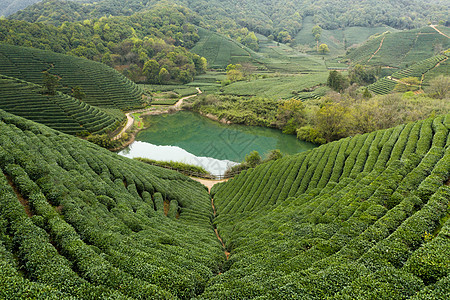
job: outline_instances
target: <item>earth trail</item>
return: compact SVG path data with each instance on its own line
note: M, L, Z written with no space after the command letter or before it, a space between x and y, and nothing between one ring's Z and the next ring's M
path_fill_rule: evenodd
M131 115L134 113L144 113L145 115L158 114L162 112L160 111L155 111L150 108L144 108L146 109L142 109L131 111L127 113L126 114L127 120L126 124L118 134L111 139L115 140L120 139L126 131L130 129L133 125L134 123L134 119ZM176 110L180 110L184 100L194 97L200 94L202 94L202 91L197 86L197 94L186 96L178 100L173 106Z

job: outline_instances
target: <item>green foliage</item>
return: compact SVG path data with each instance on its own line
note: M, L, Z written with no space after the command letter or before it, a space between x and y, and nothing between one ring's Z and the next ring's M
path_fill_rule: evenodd
M43 93L50 95L55 95L59 84L59 78L57 78L57 76L50 74L46 71L44 71L43 74Z
M329 45L324 44L320 44L318 48L318 52L322 54L325 54L331 51L329 49L328 46Z
M340 91L344 90L348 85L347 81L342 74L335 70L329 72L329 75L327 79L327 86L328 86L334 90L339 92Z
M429 87L427 91L431 96L439 99L443 99L447 97L450 89L450 77L441 75L437 77L430 81Z
M261 157L257 151L252 151L250 154L246 155L244 161L249 167L253 168L260 164L261 162Z
M185 172L183 171L198 173L204 175L209 175L209 172L208 172L203 168L199 166L192 165L180 162L172 161L157 161L146 158L133 158L136 160L149 164L162 167L168 167L174 169L178 170L176 171Z
M57 27L40 23L30 23L6 20L0 20L2 28L1 41L11 44L44 49L103 62L108 65L114 67L135 82L144 81L155 82L153 72L148 73L149 79L143 72L145 63L149 60L156 60L160 66L168 71L172 80L181 81L192 80L192 77L186 77L187 72L193 75L204 72L205 61L196 55L187 51L186 47L191 48L199 39L195 26L189 22L192 13L185 8L178 6L168 6L161 3L144 13L140 13L126 17L104 17L89 19L82 22L67 22L59 23ZM33 33L37 31L42 33L38 35Z
M118 109L110 110L104 110L81 101L78 99L56 91L54 95L42 94L43 87L38 85L15 78L8 77L0 75L0 108L12 113L46 125L52 128L69 134L84 135L91 133L101 134L114 131L125 118L123 114ZM80 97L81 90L74 89L72 95ZM51 78L56 78L50 74Z
M84 299L91 298L130 299L139 298L156 299L193 298L204 290L209 279L218 273L218 267L225 259L221 246L211 228L211 200L203 186L176 172L160 168L122 157L80 139L66 135L25 119L0 111L0 224L0 297L11 299L39 298L58 299ZM163 212L168 209L166 217Z
M43 86L46 80L48 87L43 90L47 90L49 86L52 92L57 91L69 95L73 93L73 87L78 86L86 96L82 99L86 104L107 108L113 108L125 110L143 106L142 94L144 92L136 85L115 70L103 64L79 58L36 49L8 45L0 43L0 74L12 77ZM42 70L47 70L48 76L42 74ZM58 85L54 82L57 81Z

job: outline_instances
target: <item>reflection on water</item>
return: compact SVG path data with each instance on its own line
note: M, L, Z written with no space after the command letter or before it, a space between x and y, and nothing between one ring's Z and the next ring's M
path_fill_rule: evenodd
M191 112L182 111L175 114L151 116L149 120L150 127L138 134L136 142L119 154L130 157L145 157L157 160L170 160L184 162L201 166L216 175L223 174L226 168L234 162L240 162L244 160L246 154L256 150L264 157L270 150L277 149L286 154L293 154L315 148L313 144L306 142L300 141L294 136L284 134L278 130L268 128L239 125L227 125L216 122Z
M212 174L217 175L223 175L228 167L238 164L229 160L221 160L209 157L196 156L177 146L160 146L145 142L137 141L119 153L119 154L130 158L137 157L143 157L161 161L176 161L190 164L200 166Z

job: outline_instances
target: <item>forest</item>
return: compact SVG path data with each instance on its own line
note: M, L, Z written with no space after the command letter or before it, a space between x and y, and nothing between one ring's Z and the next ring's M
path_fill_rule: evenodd
M128 17L105 17L73 23L65 22L58 27L41 23L32 23L4 20L0 20L0 40L9 44L31 47L72 55L102 62L115 68L134 81L157 83L161 80L172 80L185 83L191 81L195 75L204 72L206 68L206 61L199 56L188 52L186 47L192 47L198 39L197 30L193 24L189 23L191 16L188 10L177 6L170 7L164 6L157 6L153 10Z

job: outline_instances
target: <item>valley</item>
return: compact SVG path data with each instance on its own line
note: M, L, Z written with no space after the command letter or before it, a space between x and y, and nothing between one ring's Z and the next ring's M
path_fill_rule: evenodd
M448 2L440 0L423 1L265 0L225 1L182 0L6 0L0 3L0 299L387 299L450 299L450 30Z

